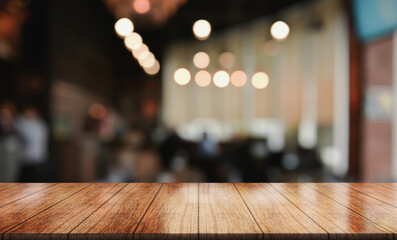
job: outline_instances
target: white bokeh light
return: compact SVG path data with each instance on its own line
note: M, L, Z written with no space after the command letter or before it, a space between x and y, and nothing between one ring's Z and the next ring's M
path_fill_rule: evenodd
M284 22L282 21L278 21L272 24L270 32L273 37L274 38L278 40L282 40L286 39L288 35L290 30L288 25Z
M144 59L149 53L149 49L147 45L143 43L142 43L140 47L137 49L133 49L132 52L133 56L137 59Z
M227 86L228 85L230 81L230 77L228 73L226 71L220 70L215 73L213 77L214 84L218 87L222 88Z
M266 88L269 83L269 78L267 74L263 72L258 72L254 74L252 78L252 84L255 88L259 89L263 89Z
M158 73L160 69L160 65L158 61L156 59L155 62L151 67L145 68L144 69L145 72L149 75L154 75Z
M152 66L155 62L156 61L155 57L153 53L149 52L149 53L145 58L141 59L138 60L139 64L144 68L148 68Z
M211 27L210 23L206 20L201 19L201 20L196 21L193 26L193 32L197 39L202 40L204 40L208 38L211 32Z
M131 20L127 18L120 18L115 24L115 30L116 32L119 36L124 38L125 37L134 31L134 26Z
M125 37L124 42L125 45L127 49L132 50L139 49L141 47L142 43L142 38L138 33L134 32L131 33Z
M185 68L180 68L176 70L174 74L174 79L177 84L181 85L185 85L189 83L191 78L191 75L189 71Z

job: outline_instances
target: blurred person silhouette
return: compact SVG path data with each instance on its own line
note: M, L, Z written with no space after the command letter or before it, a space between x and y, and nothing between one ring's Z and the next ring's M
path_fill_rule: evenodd
M200 160L206 175L207 175L208 181L217 181L216 167L217 163L216 162L216 156L218 155L219 151L219 145L217 141L213 140L208 136L207 132L203 132L202 138L199 144L198 145L198 159Z
M214 157L218 154L219 150L219 147L218 142L215 141L210 138L209 137L207 133L208 132L204 132L202 136L202 138L198 146L198 153L200 157L210 161L214 160Z
M177 152L186 148L185 143L176 132L174 129L171 128L167 130L165 134L164 139L160 145L159 150L162 160L164 166L168 169L171 167L171 163L173 159Z
M23 182L39 182L45 180L45 175L44 166L46 162L48 153L47 151L48 137L48 128L46 124L40 115L37 109L33 106L28 106L23 110L22 114L18 118L16 122L16 128L23 142L23 149L21 166L20 181Z
M17 135L16 130L15 119L15 115L17 111L13 103L9 102L6 102L1 105L0 110L0 182L13 182L17 181L18 172L22 146L20 139Z

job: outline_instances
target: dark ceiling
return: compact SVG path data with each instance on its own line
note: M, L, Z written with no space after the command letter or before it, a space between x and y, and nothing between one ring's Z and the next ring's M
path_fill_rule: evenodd
M178 11L175 15L168 20L164 25L156 29L148 28L144 26L137 26L137 31L142 34L144 39L152 48L154 52L161 55L164 46L174 41L185 39L190 40L194 39L192 28L194 22L199 19L206 19L212 24L213 33L220 30L229 28L233 26L249 22L259 18L268 16L277 18L277 15L284 9L293 5L305 3L313 0L188 0Z
M175 16L171 17L165 24L165 25L156 30L151 30L157 32L163 35L162 41L166 40L166 42L182 39L193 39L192 28L194 22L199 19L206 19L211 23L213 31L224 29L240 24L249 22L255 19L266 16L277 16L281 10L292 5L310 1L311 0L188 0L178 11ZM151 31L150 29L144 30L147 29L143 26L141 30L147 33Z
M187 3L180 8L175 16L171 18L165 26L166 31L173 34L170 36L177 38L186 38L193 37L191 29L194 22L199 19L205 19L209 21L215 31L221 29L227 28L235 25L245 23L264 16L276 16L283 9L289 6L302 2L306 2L309 0L188 0Z

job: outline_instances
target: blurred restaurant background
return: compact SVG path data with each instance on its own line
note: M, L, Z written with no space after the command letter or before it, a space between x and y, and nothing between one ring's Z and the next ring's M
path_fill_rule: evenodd
M86 0L0 0L0 182L305 182L327 182L344 181L367 182L388 182L397 180L397 47L397 1L391 0Z

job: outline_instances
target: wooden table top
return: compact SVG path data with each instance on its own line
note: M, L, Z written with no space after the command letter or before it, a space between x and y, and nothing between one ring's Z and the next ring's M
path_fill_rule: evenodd
M29 183L25 184L11 183L2 183L0 187L0 227L1 239L224 239L381 239L397 239L397 183L384 184L368 183L361 184L353 183L183 183L176 184L144 183Z

